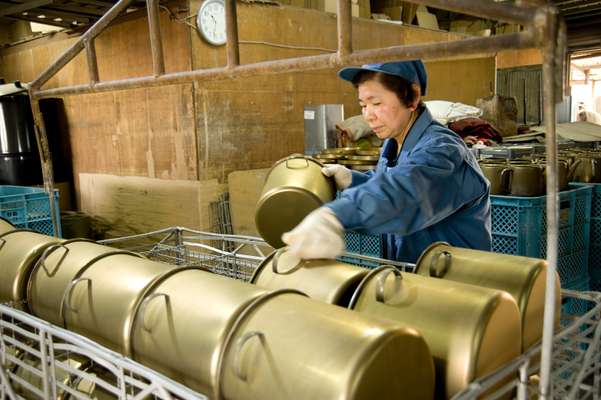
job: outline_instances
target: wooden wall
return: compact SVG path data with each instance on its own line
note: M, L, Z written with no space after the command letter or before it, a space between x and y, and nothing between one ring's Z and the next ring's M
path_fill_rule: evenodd
M343 103L347 117L360 113L352 85L337 78L334 69L245 79L226 80L64 97L69 125L75 176L86 174L85 191L76 181L77 193L91 196L89 182L94 182L92 175L122 177L130 176L160 179L166 184L171 180L225 181L231 171L270 167L273 161L291 153L303 151L303 106L326 103ZM314 10L268 4L239 2L238 7L241 62L245 63L327 53L336 49L336 20L334 15ZM113 26L96 40L100 77L105 80L150 75L152 70L145 15L131 17ZM477 98L490 95L495 80L495 57L490 55L472 59L428 62L429 99L443 99L473 104ZM225 48L208 45L188 26L171 20L162 11L161 20L167 72L225 66ZM9 80L30 81L73 42L74 38L59 34L54 36L0 51L0 75ZM401 44L451 40L462 36L446 32L390 24L364 19L353 19L354 49L363 49ZM45 87L54 87L82 83L88 80L84 55L79 55ZM191 0L190 13L195 13L200 1ZM282 48L255 42L266 42L298 47ZM87 197L85 204L96 204ZM120 180L116 188L128 181Z

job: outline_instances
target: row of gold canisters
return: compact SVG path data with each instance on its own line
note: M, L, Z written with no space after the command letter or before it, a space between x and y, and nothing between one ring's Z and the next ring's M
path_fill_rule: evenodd
M321 153L314 156L316 159L325 164L338 164L343 165L350 169L363 172L372 170L376 168L380 154L380 148L370 148L364 149L353 147L345 147L343 148L332 148L324 149Z
M79 239L63 240L24 230L9 230L0 235L0 302L12 301L15 305L54 324L86 336L107 347L130 357L214 399L317 398L364 399L433 398L434 382L434 366L428 346L416 331L396 321L382 319L313 300L295 289L269 290L227 278L196 268L177 267L148 260L142 256Z
M29 232L17 231L0 236L5 244L0 250L0 265L17 267L0 269L2 281L27 282L27 287L12 292L0 291L0 300L27 301L24 307L37 316L87 336L216 399L289 398L299 393L312 398L433 398L435 364L436 376L435 398L448 398L466 387L473 380L503 365L538 340L541 331L546 263L542 260L472 251L436 244L426 251L418 263L417 274L407 274L385 267L371 271L347 264L324 260L298 261L282 250L269 256L255 273L252 286L197 269L179 268L146 260L142 257L83 240L64 241Z

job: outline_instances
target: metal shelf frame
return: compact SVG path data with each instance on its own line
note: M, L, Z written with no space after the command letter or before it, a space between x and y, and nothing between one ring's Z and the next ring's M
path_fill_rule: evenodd
M158 22L159 0L147 0L148 20L154 75L103 82L99 77L94 42L95 38L128 7L132 0L120 0L35 79L27 85L32 107L37 141L41 156L45 190L51 197L54 181L51 160L46 131L38 101L44 97L70 95L221 79L226 79L295 72L395 60L408 60L418 58L430 60L524 48L541 48L543 53L543 98L546 130L547 174L546 178L548 227L547 234L547 260L550 270L546 293L545 318L542 347L539 396L542 400L552 398L550 378L555 296L552 279L557 266L558 220L557 142L555 128L555 104L561 98L565 63L566 31L557 9L551 5L533 6L477 0L412 0L414 3L485 18L519 24L527 27L523 32L487 37L467 38L462 40L414 45L404 45L357 51L352 50L352 21L350 0L337 0L337 28L338 48L337 53L277 60L240 65L236 8L236 0L225 0L227 44L227 65L223 67L170 73L165 73L161 35ZM86 84L42 90L43 85L85 48L90 81ZM51 200L53 220L56 226L58 211Z

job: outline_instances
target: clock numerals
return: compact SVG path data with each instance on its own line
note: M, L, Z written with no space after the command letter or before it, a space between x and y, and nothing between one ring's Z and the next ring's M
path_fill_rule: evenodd
M225 5L223 0L205 0L200 7L197 18L197 25L201 34L206 41L214 45L220 45L225 44L226 39Z

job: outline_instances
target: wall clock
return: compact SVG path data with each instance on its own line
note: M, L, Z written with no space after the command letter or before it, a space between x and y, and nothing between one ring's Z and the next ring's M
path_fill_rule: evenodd
M196 23L202 37L209 43L216 46L226 44L226 31L225 8L224 0L205 0L198 11Z

